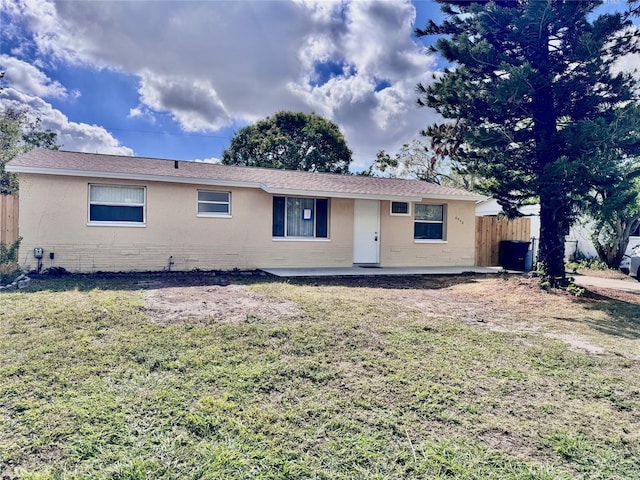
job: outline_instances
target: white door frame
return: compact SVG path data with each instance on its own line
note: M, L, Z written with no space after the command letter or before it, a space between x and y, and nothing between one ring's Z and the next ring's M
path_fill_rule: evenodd
M380 260L380 200L368 200L354 199L354 227L353 238L354 242L353 255L353 264L379 264Z

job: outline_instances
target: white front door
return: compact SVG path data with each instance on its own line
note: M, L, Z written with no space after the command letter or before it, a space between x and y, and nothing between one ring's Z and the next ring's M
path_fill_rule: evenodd
M378 200L355 200L354 211L354 258L353 263L360 264L379 264L379 242L380 210L380 204Z

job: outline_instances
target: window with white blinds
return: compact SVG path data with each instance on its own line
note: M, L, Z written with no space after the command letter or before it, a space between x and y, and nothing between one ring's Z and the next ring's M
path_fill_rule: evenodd
M145 224L145 206L146 194L145 187L120 186L108 185L99 185L89 184L89 222L99 224Z

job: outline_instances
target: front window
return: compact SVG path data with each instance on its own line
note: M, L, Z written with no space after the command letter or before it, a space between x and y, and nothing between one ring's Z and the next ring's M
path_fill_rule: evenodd
M415 204L414 209L415 213L414 222L414 239L419 240L445 240L445 216L446 210L444 205L426 204Z
M145 220L145 200L146 196L145 187L118 186L110 185L97 185L89 184L89 222L94 223L135 225L136 224L144 224Z
M329 212L328 203L328 199L301 197L273 197L273 237L324 238L328 238L328 216Z
M210 191L198 191L198 201L197 210L198 216L230 216L231 211L230 208L230 192Z

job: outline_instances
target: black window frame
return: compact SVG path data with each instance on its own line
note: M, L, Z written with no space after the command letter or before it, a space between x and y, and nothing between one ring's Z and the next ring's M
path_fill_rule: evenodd
M272 234L273 238L299 239L317 239L324 240L329 239L329 229L330 207L329 198L319 197L287 196L274 196L272 206ZM313 199L313 206L311 216L314 226L313 235L289 235L287 232L288 229L287 220L288 199Z
M411 202L397 201L390 201L390 215L393 216L411 216ZM406 212L400 212L394 211L394 205L400 205L398 204L402 204L406 205Z

